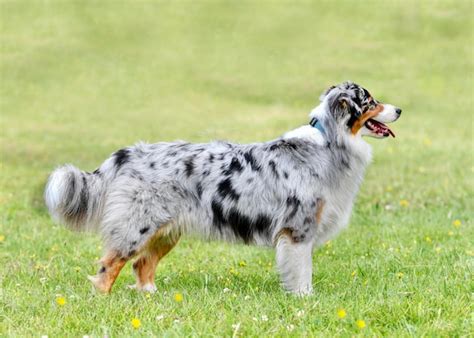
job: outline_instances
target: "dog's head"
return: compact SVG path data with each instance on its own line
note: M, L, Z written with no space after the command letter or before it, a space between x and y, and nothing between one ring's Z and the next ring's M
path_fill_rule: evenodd
M330 114L324 118L334 119L339 128L344 132L354 135L370 136L378 138L384 138L390 135L396 136L385 123L395 122L400 116L402 110L392 105L378 102L366 89L352 82L346 82L329 88L321 97L321 101L326 106L326 114Z

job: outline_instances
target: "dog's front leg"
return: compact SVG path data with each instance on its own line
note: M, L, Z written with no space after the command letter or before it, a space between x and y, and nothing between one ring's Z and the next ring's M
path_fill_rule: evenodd
M280 274L283 287L287 290L295 294L302 296L311 294L313 290L312 285L312 258L313 240L307 239L306 241L296 242L292 236L291 231L282 231L277 239L276 246L276 263Z

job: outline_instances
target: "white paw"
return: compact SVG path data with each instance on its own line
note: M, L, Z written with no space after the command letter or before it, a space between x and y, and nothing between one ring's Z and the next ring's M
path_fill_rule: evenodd
M94 286L99 292L104 293L109 293L110 291L110 287L107 288L104 284L101 278L97 276L89 276L91 275L87 276L88 280L91 281Z
M88 275L87 278L90 281L95 285L98 283L99 279L97 276Z
M137 284L129 285L128 288L132 289L136 289L136 290L150 293L154 293L157 291L157 287L153 284L149 283L146 284L142 286L138 286Z
M297 289L289 291L296 296L301 297L309 296L313 294L313 289L310 285L309 287L304 287Z
M297 292L294 294L299 297L305 297L313 295L313 291L311 290L305 290Z
M139 290L146 292L153 293L155 293L157 291L157 287L153 284L150 283L146 284Z

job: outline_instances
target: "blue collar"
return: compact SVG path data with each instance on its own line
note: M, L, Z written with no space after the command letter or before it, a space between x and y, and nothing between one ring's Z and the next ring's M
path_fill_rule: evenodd
M313 127L317 129L324 135L326 134L325 130L320 121L316 118L312 118L309 124Z

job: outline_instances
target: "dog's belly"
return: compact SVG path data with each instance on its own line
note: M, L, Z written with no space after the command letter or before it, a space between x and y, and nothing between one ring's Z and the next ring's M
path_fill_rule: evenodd
M272 229L268 227L268 232L263 232L255 231L251 228L252 224L230 224L226 223L216 227L216 225L207 213L206 208L202 207L180 213L172 222L172 226L177 232L199 238L203 240L216 240L234 243L242 243L260 246L272 246ZM242 233L237 230L236 226L244 227L240 229ZM247 234L246 230L251 230Z

